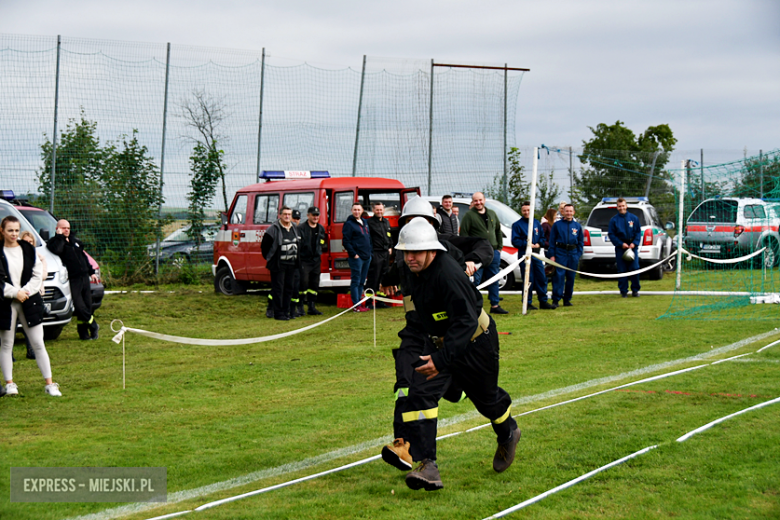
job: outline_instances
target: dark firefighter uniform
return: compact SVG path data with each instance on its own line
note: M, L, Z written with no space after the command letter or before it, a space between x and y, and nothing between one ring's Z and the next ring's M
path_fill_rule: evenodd
M542 261L536 258L532 258L531 262L530 277L530 287L528 295L528 304L531 305L533 293L535 290L540 304L548 301L547 288L547 279ZM512 226L511 242L514 247L518 249L518 257L523 256L527 249L528 241L528 219L522 218L515 222ZM533 229L531 235L531 244L541 244L541 225L538 220L533 219ZM531 252L539 253L540 248L534 248ZM522 263L522 272L525 273L525 263Z
M389 268L389 256L392 246L391 231L389 221L383 217L381 219L374 215L367 220L370 233L372 248L371 262L369 267L366 286L372 289L374 293L381 296L379 288L382 277Z
M326 235L324 228L321 224L317 223L316 227L312 228L307 220L300 223L298 229L301 238L300 245L301 270L302 274L299 295L301 303L308 301L308 315L321 315L322 313L316 309L315 305L318 295L321 271L321 257ZM312 213L312 209L317 210L311 207L309 213ZM319 215L319 209L315 214Z
M556 262L568 268L576 270L583 251L584 238L581 225L573 220L568 221L563 219L554 223L551 230L549 245L550 257L554 257ZM554 276L553 283L553 303L557 304L562 298L565 304L569 304L573 294L575 272L558 268Z
M615 255L618 273L622 273L639 270L639 248L642 234L640 222L637 216L627 212L623 215L619 213L612 217L609 224L608 232L608 236L615 248ZM629 278L631 282L631 289L632 293L638 293L640 289L640 279L639 274L635 274L629 277L622 277L618 279L618 285L621 295L626 295L629 288ZM626 250L622 248L624 243L628 245L634 243L634 260L631 262L627 262L623 259L623 255Z
M430 355L439 373L429 381L420 373L414 372L410 388L404 420L409 423L410 437L410 451L414 460L436 460L436 443L438 400L450 390L450 385L465 393L481 414L490 420L500 445L510 440L517 425L511 414L511 396L498 385L499 359L499 343L494 321L483 309L483 298L458 264L448 254L437 254L429 266L411 279L410 296L424 331L430 340L426 342L425 355ZM439 379L443 380L437 385L432 383Z
M95 272L90 263L84 251L83 243L71 233L67 238L62 234L56 234L48 241L47 246L52 253L60 257L68 272L70 289L76 315L78 319L77 330L81 340L98 339L98 331L99 327L92 313L92 300L90 278Z

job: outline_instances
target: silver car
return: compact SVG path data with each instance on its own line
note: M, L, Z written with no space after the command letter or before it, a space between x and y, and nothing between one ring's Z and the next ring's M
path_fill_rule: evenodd
M757 256L754 265L771 268L780 263L780 236L777 229L780 224L780 205L755 198L732 198L727 197L706 200L696 207L687 220L685 234L685 246L690 252L704 257L723 258L734 258L746 255L766 247L764 254Z

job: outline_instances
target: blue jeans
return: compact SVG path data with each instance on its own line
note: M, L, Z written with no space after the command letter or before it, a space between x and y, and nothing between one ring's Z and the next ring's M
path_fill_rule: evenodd
M621 249L616 249L615 254L618 274L637 270L640 268L638 250L634 248L635 257L632 262L627 262L623 260L622 256L625 250ZM621 294L627 294L629 287L629 281L630 279L632 292L639 292L640 288L640 277L638 273L629 277L622 277L618 279L618 286Z
M483 279L488 280L497 274L500 270L500 250L494 250L493 261L488 266L484 266L477 271L474 275L474 281L475 285L479 285ZM488 298L492 307L499 305L499 283L497 281L487 287L488 293Z
M348 260L351 272L350 292L353 305L357 304L361 299L361 295L363 294L364 286L366 280L371 259L354 258L350 257Z

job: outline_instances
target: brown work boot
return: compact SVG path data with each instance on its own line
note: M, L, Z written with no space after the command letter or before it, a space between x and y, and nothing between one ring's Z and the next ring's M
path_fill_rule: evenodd
M515 457L516 447L520 439L521 435L519 428L515 428L512 432L510 439L503 444L499 444L493 460L493 468L496 472L501 473L510 467Z
M382 452L382 457L385 462L403 471L409 471L413 466L413 460L409 453L410 444L409 442L405 442L403 438L397 438L390 444L383 447Z
M408 487L413 490L425 489L427 491L435 491L443 488L443 486L436 462L429 459L424 459L417 468L407 474L405 480Z

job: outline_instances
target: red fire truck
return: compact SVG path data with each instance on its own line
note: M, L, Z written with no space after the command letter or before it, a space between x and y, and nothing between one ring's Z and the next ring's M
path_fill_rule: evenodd
M320 223L325 229L327 238L323 248L320 288L344 291L349 289L350 275L346 252L342 245L342 226L350 215L353 203L359 202L370 215L373 203L382 202L385 206L384 214L394 231L393 238L397 238L398 219L404 204L412 197L419 195L419 188L406 188L400 181L384 178L351 177L331 178L327 171L264 171L260 176L260 182L238 190L228 212L222 216L222 224L215 241L212 270L215 277L215 291L229 295L244 293L251 283L270 284L271 278L261 251L261 240L268 227L277 220L281 207L286 206L301 213L303 222L306 218L308 208L314 206L320 209Z

